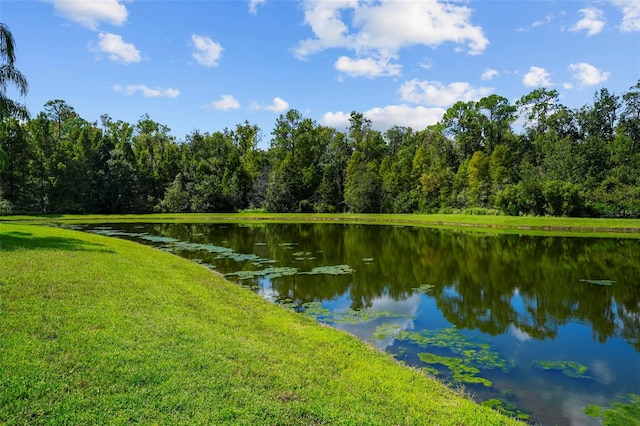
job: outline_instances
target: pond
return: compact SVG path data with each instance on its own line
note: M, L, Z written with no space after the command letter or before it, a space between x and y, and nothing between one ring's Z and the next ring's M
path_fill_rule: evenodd
M593 404L607 406L622 395L640 394L640 240L489 234L424 228L350 224L295 224L258 223L252 224L117 224L82 226L86 230L149 244L200 263L267 298L372 343L407 364L424 369L455 387L462 386L479 402L542 425L596 425L602 422L584 414L584 407Z

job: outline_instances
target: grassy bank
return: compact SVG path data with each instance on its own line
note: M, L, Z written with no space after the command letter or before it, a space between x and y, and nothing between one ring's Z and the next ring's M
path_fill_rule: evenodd
M122 240L29 224L0 223L0 423L17 424L291 424L377 424L482 425L517 424L489 409L475 404L420 373L400 364L356 338L279 307L197 265L166 253Z
M450 214L286 214L268 213L239 213L235 214L223 213L218 214L205 213L201 214L159 214L137 215L67 215L33 216L0 216L0 223L20 221L27 222L54 223L127 222L214 222L219 221L242 222L247 221L332 222L404 225L433 227L471 230L483 232L505 232L529 234L624 237L629 238L640 238L640 219L608 219L549 217L528 217Z

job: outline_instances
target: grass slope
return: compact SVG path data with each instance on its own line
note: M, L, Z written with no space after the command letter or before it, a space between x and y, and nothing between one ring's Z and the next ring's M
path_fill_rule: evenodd
M417 371L400 364L356 338L279 307L197 265L166 253L122 240L34 225L0 223L0 423L17 424L220 424L473 425L505 425L518 423L464 398Z

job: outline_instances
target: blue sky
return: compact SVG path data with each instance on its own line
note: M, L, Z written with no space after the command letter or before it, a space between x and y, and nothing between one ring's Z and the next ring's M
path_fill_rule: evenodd
M603 86L620 95L640 79L640 0L548 1L334 0L326 1L234 0L165 1L157 0L1 0L0 20L10 27L17 42L17 66L29 80L30 90L24 101L33 115L43 110L43 104L52 99L63 99L88 121L99 121L100 115L108 114L114 119L134 123L144 114L169 127L180 141L191 131L214 132L247 121L263 129L262 148L268 147L276 118L292 107L317 122L344 130L351 110L364 113L380 131L394 125L409 126L418 131L439 120L446 109L458 100L476 100L493 93L515 100L540 86L558 90L563 104L573 109L592 102L594 92Z

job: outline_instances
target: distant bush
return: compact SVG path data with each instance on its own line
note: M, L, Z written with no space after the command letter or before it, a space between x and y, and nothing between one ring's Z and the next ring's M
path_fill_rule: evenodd
M461 214L472 215L501 215L501 214L500 210L479 207L475 207L473 208L468 208L463 210Z

